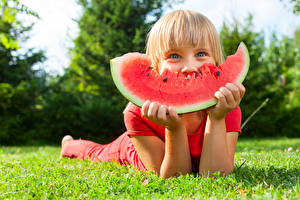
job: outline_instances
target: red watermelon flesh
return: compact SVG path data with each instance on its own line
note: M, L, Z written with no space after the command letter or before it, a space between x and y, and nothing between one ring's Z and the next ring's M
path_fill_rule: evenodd
M167 106L173 106L178 113L187 113L207 108L218 103L213 94L221 87L228 83L242 82L247 74L249 66L249 56L248 51L244 43L241 43L238 48L235 54L227 57L224 63L219 66L218 67L212 64L204 64L197 72L189 73L179 73L168 71L166 71L160 74L151 67L151 61L145 54L137 53L128 53L120 57L115 58L111 60L111 71L114 82L121 93L131 102L141 107L143 103L147 100L160 103Z

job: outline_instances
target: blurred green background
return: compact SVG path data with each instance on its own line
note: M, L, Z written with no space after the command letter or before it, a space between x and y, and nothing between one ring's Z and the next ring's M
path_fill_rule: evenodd
M108 143L125 131L122 112L127 102L119 93L113 83L110 74L109 60L125 53L134 51L145 52L145 38L152 24L162 15L167 8L182 2L178 0L104 0L100 1L92 0L80 0L76 2L82 7L82 14L78 21L79 31L78 35L73 41L73 46L70 50L70 64L62 75L51 75L41 68L33 68L37 64L42 65L47 58L44 51L37 48L23 49L22 44L31 37L30 32L34 24L25 24L19 16L27 15L39 19L38 14L24 5L18 0L0 0L0 145L37 144L58 144L64 135L70 134L76 138L90 139L102 143ZM275 32L271 37L270 42L266 43L264 32L254 31L253 17L250 13L246 19L235 19L230 22L224 22L220 31L220 35L225 55L233 54L241 40L247 45L251 58L250 70L244 82L247 91L242 102L243 122L268 98L268 102L248 121L243 130L241 137L299 137L300 127L300 26L296 30L293 36L287 36L279 37ZM288 0L284 2L293 5L295 15L300 15L300 5L299 1Z

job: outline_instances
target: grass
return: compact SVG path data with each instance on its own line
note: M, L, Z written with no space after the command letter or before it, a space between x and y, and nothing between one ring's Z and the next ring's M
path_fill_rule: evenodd
M0 199L177 199L274 199L300 199L300 153L295 151L300 144L300 139L293 139L281 138L279 139L240 139L237 148L235 169L233 173L226 177L206 178L190 175L165 180L156 176L149 172L140 172L129 167L121 166L115 163L96 163L88 161L78 161L74 159L59 159L59 147L44 146L40 147L0 147Z

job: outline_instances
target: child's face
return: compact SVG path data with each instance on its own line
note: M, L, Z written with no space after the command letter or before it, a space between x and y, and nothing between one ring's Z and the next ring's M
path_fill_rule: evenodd
M179 49L173 49L165 53L160 63L159 68L160 73L164 72L167 69L174 72L178 72L185 73L194 72L198 71L201 66L205 63L211 63L215 64L215 60L212 56L212 52L210 47L208 46L195 47L190 45L187 45L183 46Z

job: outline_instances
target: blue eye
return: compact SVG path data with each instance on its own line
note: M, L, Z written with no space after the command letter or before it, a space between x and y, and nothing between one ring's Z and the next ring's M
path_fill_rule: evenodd
M205 57L207 54L204 52L199 52L199 54L198 52L196 56L199 57Z
M169 57L169 58L174 59L179 59L181 57L177 54L171 54Z

